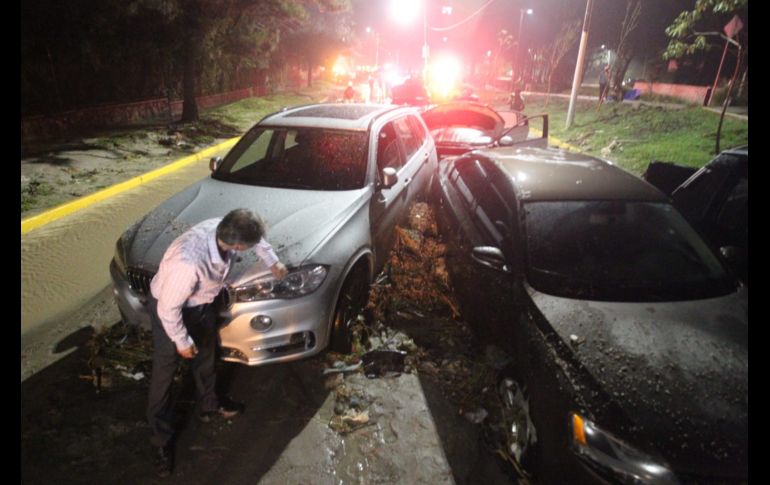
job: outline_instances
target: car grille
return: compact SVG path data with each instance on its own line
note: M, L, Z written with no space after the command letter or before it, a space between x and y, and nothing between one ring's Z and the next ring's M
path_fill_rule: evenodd
M154 273L149 271L137 268L127 268L126 274L130 289L137 294L143 296L147 296L150 292L150 285L151 281L154 276Z

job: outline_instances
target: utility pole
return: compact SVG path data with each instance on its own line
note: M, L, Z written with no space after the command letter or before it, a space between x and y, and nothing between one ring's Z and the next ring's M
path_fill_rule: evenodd
M566 123L566 128L570 128L574 118L575 105L579 87L583 76L583 72L586 49L590 24L593 0L587 0L587 3L577 62L574 75L572 88Z

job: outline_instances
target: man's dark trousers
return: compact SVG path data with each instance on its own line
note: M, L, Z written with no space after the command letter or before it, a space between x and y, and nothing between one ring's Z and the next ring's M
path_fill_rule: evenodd
M150 297L148 303L153 322L152 334L153 338L153 362L147 412L148 421L152 432L151 441L154 446L161 447L168 445L174 434L174 404L171 400L171 387L179 358L176 347L164 330L157 315L157 301ZM215 365L218 334L216 323L216 313L213 305L207 304L183 309L183 321L199 352L192 362L191 368L196 387L196 393L201 412L214 411L219 407L215 391L216 383Z

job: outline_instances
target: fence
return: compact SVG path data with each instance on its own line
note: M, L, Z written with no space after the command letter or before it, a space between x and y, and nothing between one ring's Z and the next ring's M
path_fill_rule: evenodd
M39 140L65 136L78 130L122 126L155 121L172 121L182 114L183 101L160 98L129 103L98 106L48 115L31 116L21 120L22 141ZM196 97L198 107L202 109L218 106L254 96L261 96L267 94L266 88L259 86L230 92Z

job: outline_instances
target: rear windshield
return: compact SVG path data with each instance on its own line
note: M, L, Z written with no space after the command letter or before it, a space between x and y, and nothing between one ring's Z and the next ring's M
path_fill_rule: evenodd
M734 291L736 283L703 240L670 204L660 203L617 201L551 201L524 203L524 212L528 259L528 277L533 287L546 293L575 298L611 301L670 301L716 297Z
M316 128L281 128L259 127L249 132L230 152L214 175L216 179L237 183L253 185L314 190L351 190L363 187L365 183L367 165L366 148L367 138L365 132L320 129Z

